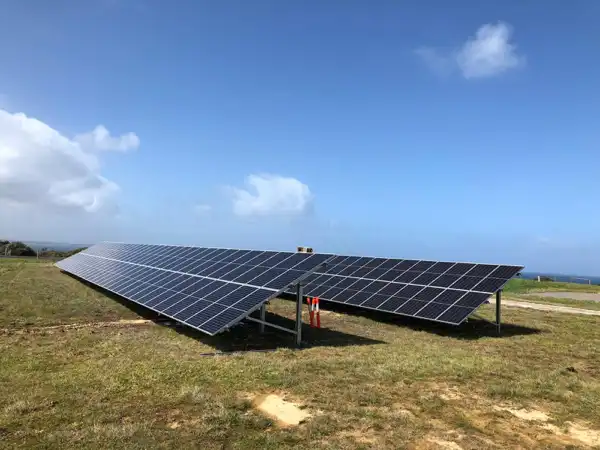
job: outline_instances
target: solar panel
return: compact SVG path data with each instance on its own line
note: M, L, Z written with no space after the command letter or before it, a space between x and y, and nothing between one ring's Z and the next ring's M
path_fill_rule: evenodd
M59 268L112 292L210 335L216 334L239 322L267 301L276 296L287 287L296 283L332 256L330 255L267 251L114 243L103 243L91 247L80 253L56 263Z
M317 271L305 278L304 295L343 304L456 325L460 324L490 297L494 293L500 290L508 281L522 270L521 266L395 259L334 255L327 263L326 269Z

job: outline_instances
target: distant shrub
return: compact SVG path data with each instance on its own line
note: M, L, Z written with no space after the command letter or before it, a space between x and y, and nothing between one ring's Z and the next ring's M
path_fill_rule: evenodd
M0 240L0 256L30 257L39 255L40 257L49 258L66 258L86 249L86 247L77 248L72 250L64 251L42 248L38 253L32 248L24 243L19 241L11 242L7 240Z
M22 242L16 241L18 242L11 242L3 245L5 254L7 249L10 256L36 256L36 252L33 249Z
M66 258L76 254L86 249L86 247L79 248L67 251L52 250L45 248L40 251L40 257L51 258Z

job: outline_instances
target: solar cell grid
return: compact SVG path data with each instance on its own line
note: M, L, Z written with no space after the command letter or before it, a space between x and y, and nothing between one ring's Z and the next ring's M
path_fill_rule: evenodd
M289 284L292 284L328 259L330 255L245 250L107 243L102 243L57 263L60 268L119 295L212 335L242 319Z
M357 257L339 255L332 258L325 269L310 276L304 289L305 295L356 306L450 323L458 324L466 318L465 309L472 311L485 302L490 295L501 289L506 282L522 270L522 266L512 266L454 262Z
M476 308L521 270L521 266L510 266L354 256L277 252L270 251L103 243L58 263L59 267L125 297L189 324L210 334L214 334L235 321L239 320L269 298L306 276L305 294L341 303L459 325ZM328 265L318 273L305 275L328 259Z
M184 294L167 289L161 289L161 292L167 292L172 295L163 295L162 301L154 302L154 308L166 303L170 305L168 307L162 308L160 312L167 314L174 314L175 309L174 304L187 298ZM96 282L100 285L110 290L111 286L103 281L110 273L110 265L104 262L99 265L91 266L90 267L94 274L90 281ZM137 282L135 288L135 293L139 298L143 298L149 294L157 290L157 286L151 283ZM246 291L246 295L235 303L244 302L243 307L250 306L244 298L256 293L257 289L250 289L250 291ZM228 291L233 291L240 285L229 285L221 284L221 294L226 292L222 290L224 286L230 286L235 288L225 289ZM236 307L234 312L239 315L246 315L247 311ZM204 329L196 318L195 322L197 326L203 329L203 331L210 332L215 331L211 328ZM178 278L183 278L182 283L187 283L191 277L182 276ZM253 301L259 300L264 300L264 295L259 297L257 296L252 297ZM230 305L221 305L219 296L213 304L217 304L220 307ZM124 295L131 295L129 290L125 290ZM86 261L80 261L80 264L86 264ZM193 303L197 303L199 299L194 299ZM209 305L212 303L204 303L204 305ZM262 295L266 292L260 292ZM65 267L68 269L72 267Z

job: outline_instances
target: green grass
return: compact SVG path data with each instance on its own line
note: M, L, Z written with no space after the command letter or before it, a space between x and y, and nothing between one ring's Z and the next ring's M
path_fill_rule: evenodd
M458 329L369 313L322 312L323 330L305 329L309 347L302 350L287 348L292 336L277 332L260 336L252 324L211 338L187 330L153 324L116 327L90 326L76 329L34 328L60 324L96 323L140 316L134 310L62 273L49 264L0 262L0 320L4 329L0 335L0 448L87 448L138 449L155 448L264 449L436 448L430 439L455 441L464 449L509 448L565 448L569 442L533 424L492 408L498 404L540 409L548 413L559 427L567 421L579 421L600 430L600 318L556 314L509 308L504 309L505 335L501 338L494 337L492 326L476 320ZM300 427L285 429L254 410L246 394L279 393L306 406L315 416ZM285 321L294 316L294 303L278 299L269 306L275 320ZM273 349L269 352L243 352L222 356L203 356L208 353L245 348ZM483 307L482 315L492 318L492 307Z
M507 297L510 299L529 302L545 304L550 304L570 307L600 311L600 302L584 300L580 300L567 298L557 298L553 297L537 296L529 294L527 295L523 295L519 297Z
M504 288L504 292L511 294L519 294L543 291L547 292L554 291L568 291L577 292L600 293L600 286L596 285L581 284L575 283L553 282L540 282L533 280L529 280L516 278L509 281Z
M540 296L536 296L535 293L548 292L570 292L593 293L600 293L600 286L573 283L551 282L538 282L534 280L517 279L512 280L503 288L508 297L517 300L532 302L537 303L550 304L594 310L600 310L600 302L585 300Z
M107 302L105 296L92 289L86 288L67 275L61 275L58 269L54 267L52 262L44 262L35 260L7 259L0 259L0 328L10 327L43 326L90 321L106 321L138 317L130 309L114 301Z

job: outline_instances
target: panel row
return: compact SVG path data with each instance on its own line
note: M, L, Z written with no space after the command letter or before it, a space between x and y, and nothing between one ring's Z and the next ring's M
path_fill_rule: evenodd
M241 320L251 312L274 295L272 290L257 288L203 278L162 271L115 261L79 254L57 263L61 269L146 307L191 326L208 334L213 335Z
M348 305L442 322L458 325L489 298L489 293L471 292L449 289L409 285L400 286L394 283L372 282L368 280L359 280L343 277L330 277L331 283L317 284L310 281L304 288L305 295ZM357 282L359 286L350 284L350 282ZM333 282L333 278L341 280Z
M439 276L443 274L459 278L464 275L476 278L490 277L508 280L516 275L524 267L516 266L468 263L426 261L346 256L336 256L327 263L327 269L321 272L336 275L349 276L359 278L378 279L388 281L398 280L404 282L411 282L421 275L425 276L423 280L430 279L435 275ZM423 282L419 283L415 284L430 284ZM405 279L399 279L402 275Z
M190 265L191 268L178 271L173 271L166 269L143 266L139 266L134 263L125 262L118 260L132 267L140 267L151 270L157 273L165 273L181 275L185 274L197 277L203 277L237 283L267 288L275 291L279 291L292 284L298 279L306 275L306 270L272 268L261 266L254 266L247 264L241 264L225 263L209 261L197 261ZM90 258L106 261L118 261L111 259L106 259L100 256L90 256L84 252L80 255Z
M329 259L330 255L284 252L189 247L129 244L102 243L85 250L83 254L86 254L168 270L205 276L203 270L211 267L231 270L240 265L240 270L251 267L259 267L276 269L282 271L291 269L304 272L312 270Z
M312 283L317 286L324 285L332 287L337 286L357 290L361 290L370 285L382 289L386 287L392 294L408 286L426 286L442 288L450 288L460 290L482 292L492 294L506 284L508 280L501 278L494 278L490 277L484 278L467 275L460 276L447 274L417 273L408 271L395 278L384 276L378 279L360 278L319 273L315 273L308 276L306 281Z

